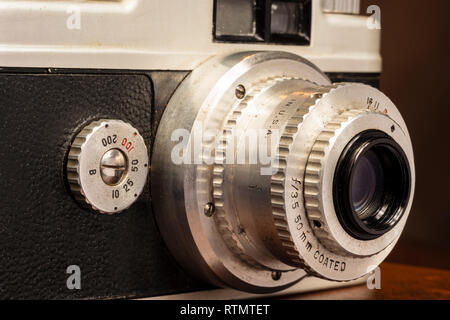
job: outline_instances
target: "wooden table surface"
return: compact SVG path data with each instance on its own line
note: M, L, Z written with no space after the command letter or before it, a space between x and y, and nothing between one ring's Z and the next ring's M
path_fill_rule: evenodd
M366 284L354 287L336 289L332 290L295 295L286 298L295 300L306 299L333 300L388 300L421 299L429 300L440 299L450 299L450 270L445 270L389 263L383 263L380 268L381 270L381 289L369 290Z

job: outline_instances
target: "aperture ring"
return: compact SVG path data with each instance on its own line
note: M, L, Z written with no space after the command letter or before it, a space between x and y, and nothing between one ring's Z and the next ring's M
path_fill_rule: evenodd
M224 241L230 250L244 262L256 268L262 268L262 266L253 258L246 253L240 242L236 233L233 229L232 224L227 215L225 205L223 184L224 180L225 167L227 159L227 149L230 138L234 138L233 131L244 110L248 107L252 100L260 94L266 89L278 82L283 80L292 79L287 77L272 77L261 80L247 89L247 93L244 98L237 103L228 116L223 127L222 134L219 138L215 151L215 156L213 170L213 195L215 207L215 214L214 218L218 229Z
M278 147L274 169L274 173L271 178L271 199L272 211L274 222L278 235L278 237L284 249L285 254L287 255L293 264L299 267L306 268L308 267L296 247L289 229L285 205L285 192L286 170L288 158L293 143L301 125L311 110L322 97L335 87L334 85L321 87L311 94L309 99L303 105L297 109L296 113L290 118L280 136L280 142Z
M345 123L350 121L355 117L362 114L368 113L368 110L362 109L355 109L353 110L345 111L326 124L324 128L317 138L310 153L305 171L304 188L305 208L306 206L307 215L310 225L313 229L316 236L323 245L331 251L335 253L347 255L348 253L336 244L335 240L332 235L325 219L324 219L320 201L320 186L324 159L330 147L330 140L335 137L336 130L340 129Z

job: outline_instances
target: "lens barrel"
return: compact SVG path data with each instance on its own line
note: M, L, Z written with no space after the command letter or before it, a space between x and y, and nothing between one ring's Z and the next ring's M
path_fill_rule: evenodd
M289 287L307 275L311 275L335 281L348 281L364 276L375 266L381 263L393 248L405 225L411 206L415 181L412 145L405 123L394 104L378 90L367 85L351 83L332 84L320 70L309 62L295 55L279 52L244 52L209 60L191 73L181 84L171 99L159 126L153 150L151 177L152 203L159 228L167 245L179 263L194 275L216 285L257 293L277 291Z

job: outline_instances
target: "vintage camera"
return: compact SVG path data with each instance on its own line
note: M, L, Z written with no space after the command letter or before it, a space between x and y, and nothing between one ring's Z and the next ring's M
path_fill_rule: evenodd
M381 65L379 50L380 31L367 26L367 17L359 15L359 1L279 0L248 0L156 1L140 0L68 2L62 1L0 1L0 135L1 139L0 290L1 298L116 298L157 297L195 292L197 298L224 297L243 297L240 291L257 294L316 289L359 279L379 265L391 251L404 228L412 203L415 181L413 151L407 127L395 105L377 87ZM238 291L222 291L215 288L231 288Z

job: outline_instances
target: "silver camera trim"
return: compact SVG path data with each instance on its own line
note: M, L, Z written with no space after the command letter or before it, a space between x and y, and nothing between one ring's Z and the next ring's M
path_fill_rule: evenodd
M301 269L284 273L281 279L273 280L272 271L254 267L245 262L229 249L217 229L216 223L204 214L204 206L212 201L211 193L212 183L208 167L203 164L197 165L173 165L170 157L173 143L169 143L173 130L180 128L191 130L195 121L204 124L204 131L221 128L223 121L239 101L235 94L235 88L239 85L250 88L253 84L274 76L285 77L302 77L323 85L331 84L326 76L310 63L295 55L283 52L243 52L231 55L214 57L194 71L184 80L171 99L163 116L155 142L152 163L151 180L155 213L157 221L166 243L179 262L196 276L221 286L229 286L251 292L265 293L281 290L293 284L306 276L306 272ZM178 199L171 199L169 194L162 192L159 186L168 184L167 188L176 190L181 193Z
M347 121L340 128L335 131L335 136L330 140L330 144L323 158L323 163L327 163L321 169L318 198L320 205L324 224L321 228L327 228L328 234L339 252L352 255L357 257L362 256L375 255L383 250L399 237L406 223L411 205L414 191L415 178L412 146L409 137L398 123L388 116L379 112L364 112L358 114ZM344 149L348 143L353 137L355 132L362 132L367 130L378 130L383 132L394 139L402 148L405 152L411 166L411 180L412 188L407 207L399 223L391 230L385 234L375 239L366 241L356 239L346 232L339 222L335 209L333 198L333 183L335 170L340 157ZM394 125L395 131L390 130ZM391 106L388 110L392 110Z
M384 260L394 246L406 220L407 214L394 230L377 242L376 247L361 257L361 242L355 239L353 247L348 244L343 244L354 254L338 253L334 249L323 245L315 235L313 228L307 223L308 216L304 207L293 210L286 206L286 218L289 228L300 265L296 264L299 269L283 269L281 278L274 275L274 271L263 267L244 254L246 249L237 241L238 234L231 232L224 237L218 228L217 220L204 212L211 211L213 183L211 168L211 159L200 164L175 165L171 160L171 152L175 142L169 142L173 131L179 128L193 130L194 122L201 123L203 131L223 129L223 123L239 102L235 89L240 85L247 89L267 79L280 78L306 80L312 88L318 88L317 98L305 116L294 139L287 161L284 191L287 196L291 191L287 182L294 178L303 181L303 175L310 152L318 136L328 122L345 110L354 109L369 109L377 106L391 117L405 134L403 145L411 143L403 119L393 103L379 91L366 85L356 84L331 85L328 79L315 66L298 56L282 52L243 52L228 56L214 57L190 74L183 82L172 97L164 114L156 137L152 162L152 199L157 221L167 245L180 264L198 277L221 286L228 286L251 292L264 293L278 291L290 286L310 274L337 281L349 281L363 276ZM304 225L304 235L296 232L296 218L300 215ZM216 140L209 138L202 141L204 147L214 151ZM412 147L407 152L412 164ZM312 98L316 98L316 93L311 93Z

